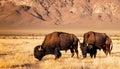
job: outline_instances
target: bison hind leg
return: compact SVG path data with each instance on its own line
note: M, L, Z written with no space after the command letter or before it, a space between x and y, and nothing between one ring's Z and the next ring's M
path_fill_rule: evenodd
M111 55L111 50L109 48L109 55Z
M78 49L76 47L75 51L77 56L77 58L79 58L78 53Z
M61 53L59 51L59 53L55 55L55 60L61 57Z
M75 56L74 55L74 51L73 48L70 48L71 53L72 53L71 57Z
M108 55L108 50L104 49L103 50L106 56Z

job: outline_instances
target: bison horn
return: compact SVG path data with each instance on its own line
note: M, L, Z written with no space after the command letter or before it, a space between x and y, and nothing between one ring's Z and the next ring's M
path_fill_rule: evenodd
M37 49L40 51L41 50L41 46Z
M87 46L90 44L86 43L86 47Z

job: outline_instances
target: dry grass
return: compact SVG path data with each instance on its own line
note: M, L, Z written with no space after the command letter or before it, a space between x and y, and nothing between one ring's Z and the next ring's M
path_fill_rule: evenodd
M34 60L33 53L34 45L39 44L38 40L39 41L40 40L28 39L0 39L0 68L5 68L14 67L12 68L16 67L23 66L27 64L31 64L36 62ZM35 42L37 44L34 44Z
M79 52L79 57L81 58L77 59L76 54L72 59L71 56L70 50L69 52L68 50L66 54L64 51L60 51L62 52L62 57L60 59L56 60L54 60L54 55L48 55L43 58L42 61L38 61L38 60L34 58L33 54L33 50L35 46L42 43L44 37L38 37L38 39L28 39L26 36L26 39L4 39L0 39L0 69L120 69L120 37L111 37L113 40L113 44L114 46L112 51L112 55L110 56L105 56L105 55L102 50L100 52L98 49L97 58L95 59L91 59L89 55L88 56L87 58L83 60L82 57L80 49ZM81 36L79 39L82 41L82 40ZM16 37L18 38L18 36ZM29 38L31 38L30 36Z

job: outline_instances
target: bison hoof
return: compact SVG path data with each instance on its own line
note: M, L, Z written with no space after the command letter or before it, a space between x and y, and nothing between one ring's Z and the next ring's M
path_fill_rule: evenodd
M81 60L85 59L86 58L82 58Z
M59 57L55 57L55 60L59 59L57 58Z

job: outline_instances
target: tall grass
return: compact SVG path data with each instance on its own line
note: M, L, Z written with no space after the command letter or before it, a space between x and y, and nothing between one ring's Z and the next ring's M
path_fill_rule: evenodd
M33 50L35 46L42 43L43 39L43 36L41 39L41 37L38 39L0 39L0 69L120 69L120 43L118 39L117 37L117 39L113 38L114 39L113 42L114 47L113 48L111 56L105 56L105 55L102 50L100 51L98 50L97 56L94 60L94 58L91 59L89 55L86 56L89 56L85 59L82 59L82 55L80 49L79 50L79 59L77 59L76 53L75 55L72 59L71 56L71 54L69 50L68 50L66 54L64 51L61 51L62 55L62 57L56 60L54 60L55 56L53 55L48 55L43 58L42 61L38 61L35 57L34 59L33 52ZM79 39L82 41L82 40L81 36Z

